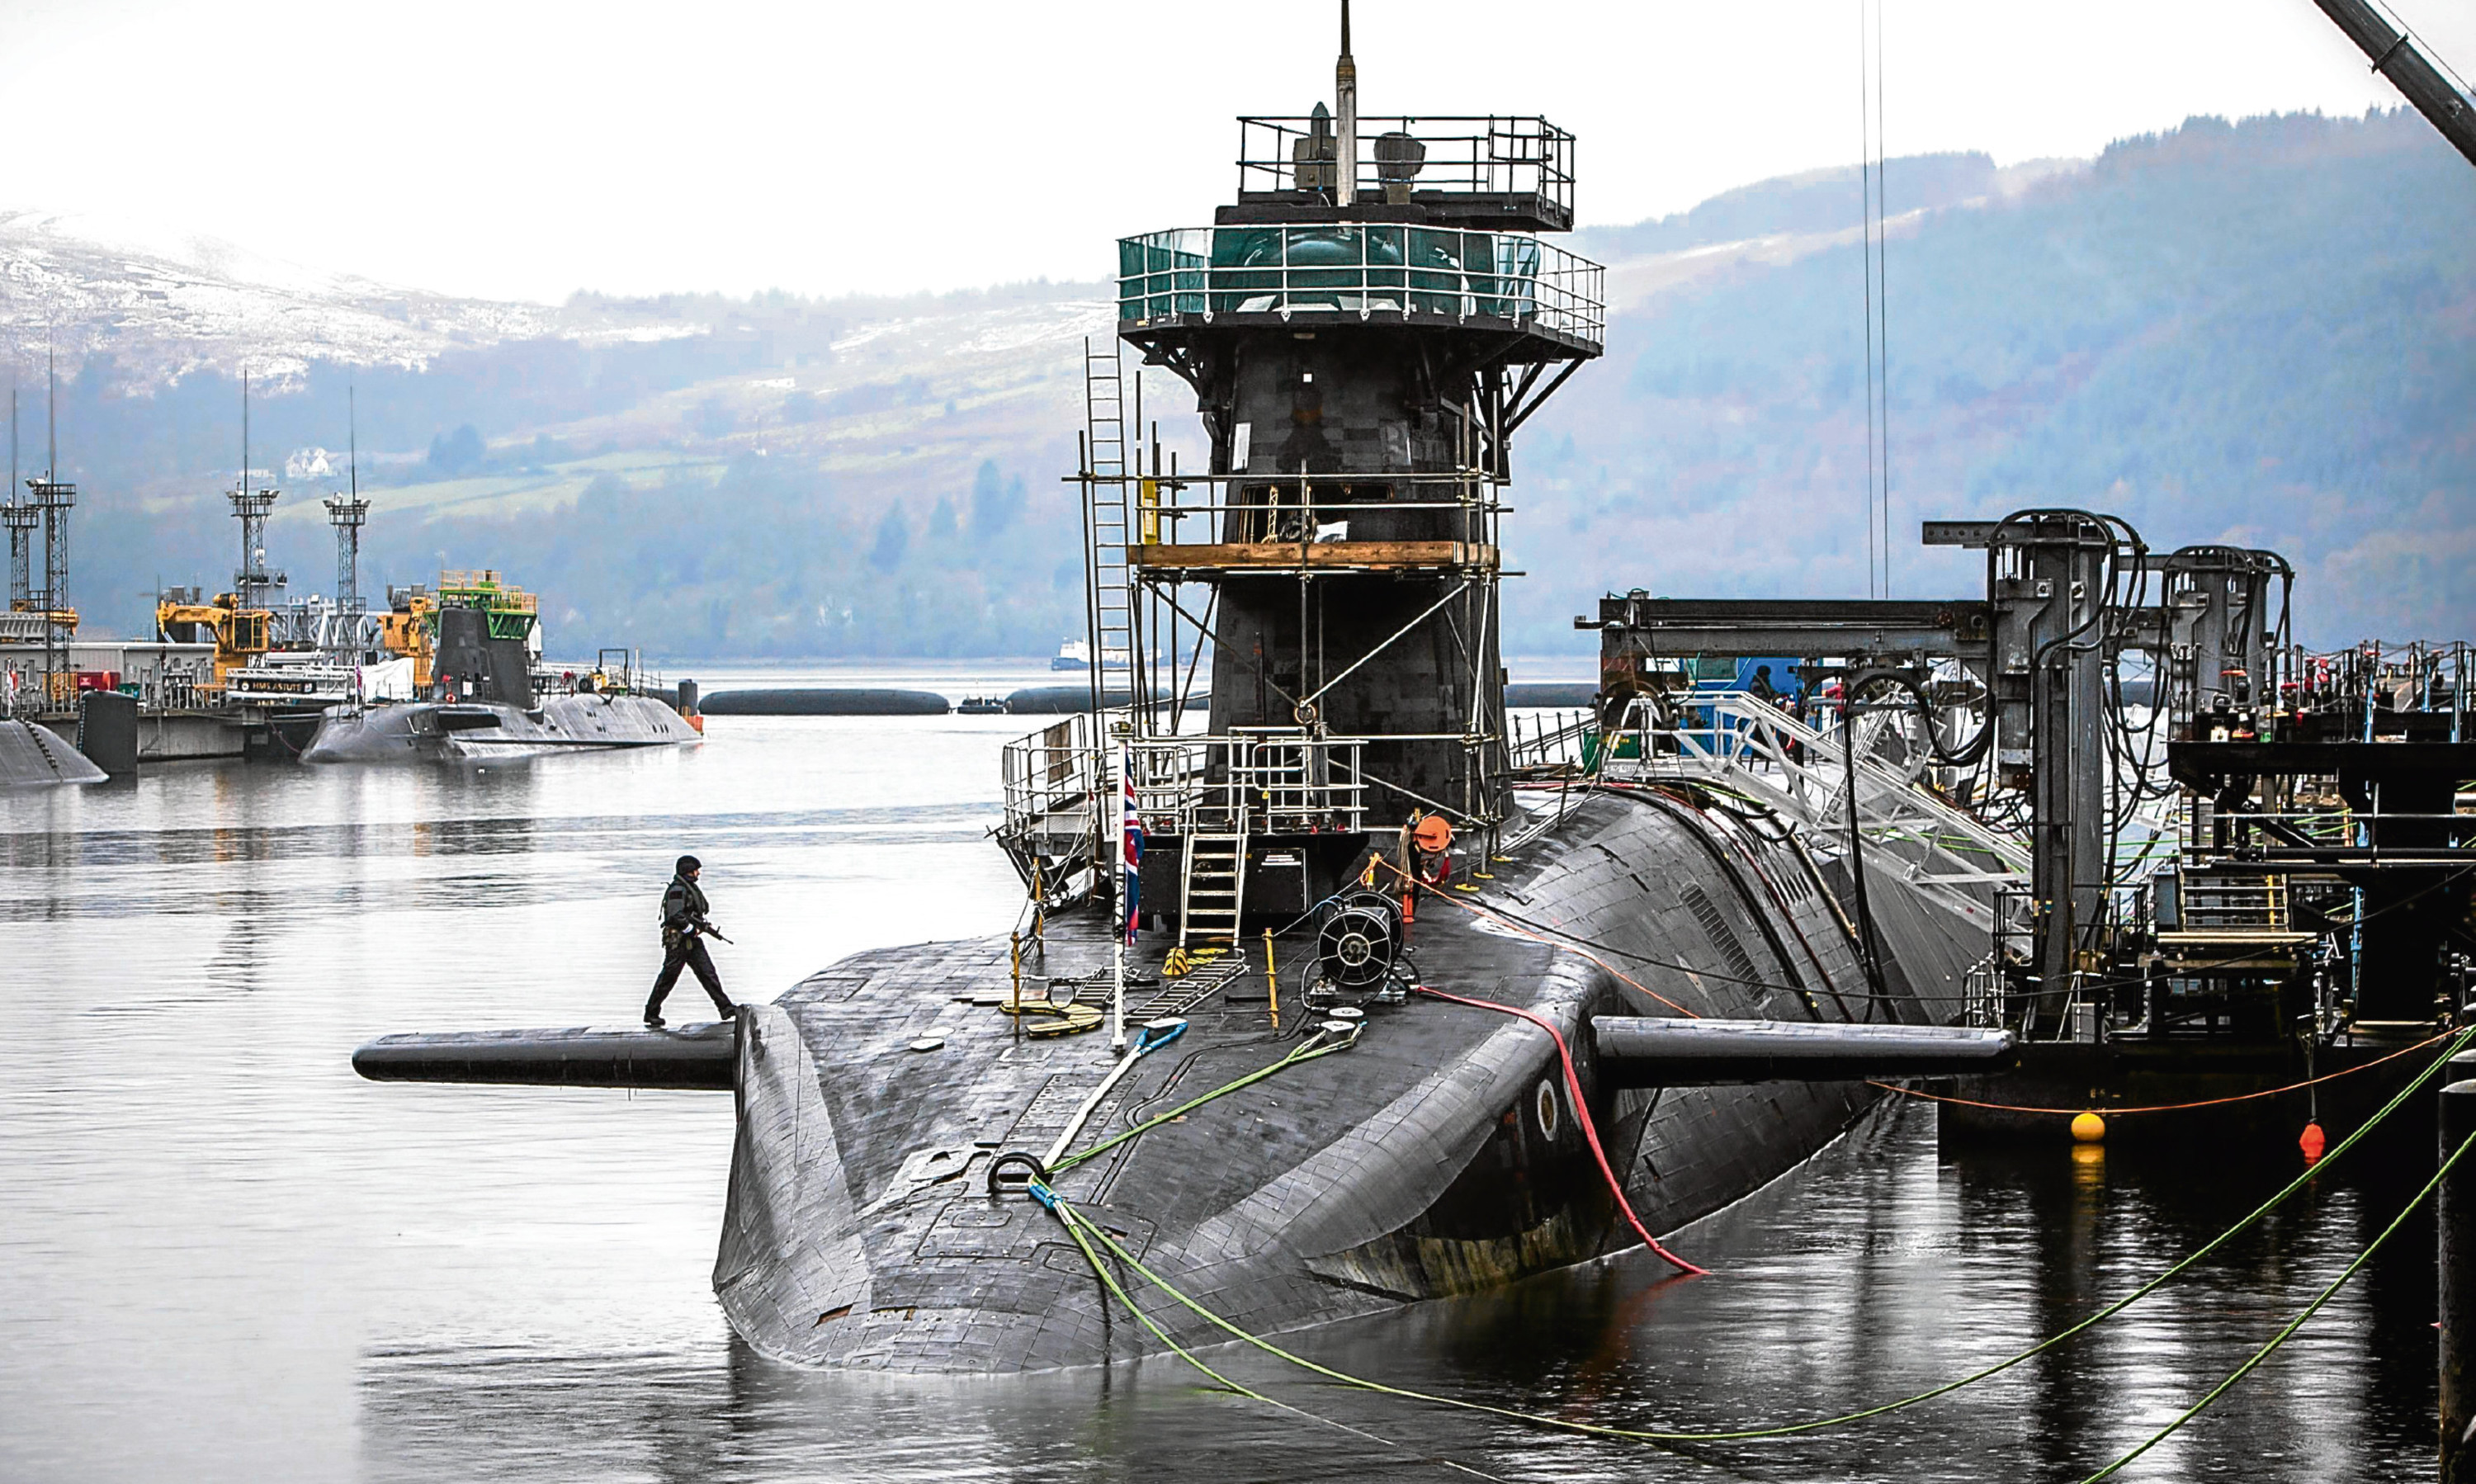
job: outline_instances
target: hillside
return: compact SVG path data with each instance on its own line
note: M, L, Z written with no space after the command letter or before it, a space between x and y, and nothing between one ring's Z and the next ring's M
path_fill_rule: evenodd
M555 643L634 644L665 656L1037 654L1079 627L1077 512L1058 478L1073 468L1081 341L1110 329L1107 285L1033 284L916 299L576 299L557 308L454 301L184 244L80 237L80 223L0 215L0 313L27 368L25 467L39 458L41 326L61 345L62 469L82 484L74 596L104 629L137 631L153 581L227 581L236 540L222 499L239 457L237 369L254 374L253 462L287 491L269 542L301 591L329 586L333 550L313 497L342 479L346 386L357 392L363 487L376 501L363 570L405 582L445 566L496 565L544 593ZM2304 631L2321 641L2476 630L2476 590L2461 577L2476 548L2476 177L2411 114L2191 122L2171 135L2122 141L2095 161L1997 168L1978 155L1890 163L1891 470L1897 544L1923 519L2062 503L2122 510L2161 548L2212 539L2275 546L2298 558ZM1611 264L1610 349L1523 432L1507 617L1516 653L1573 647L1569 618L1608 587L1722 594L1862 594L1865 433L1854 171L1763 182L1665 220L1577 235ZM1977 580L1966 559L1899 545L1897 590L1965 592ZM1151 409L1190 460L1189 401L1155 371Z
M2172 135L2119 142L2086 170L2051 176L2000 202L1931 210L1890 243L1891 467L1897 547L1923 518L1987 516L2029 505L2075 505L2124 512L2160 547L2221 540L2278 548L2298 561L2300 619L2315 639L2467 632L2476 626L2476 589L2464 577L2476 536L2476 175L2409 113L2360 119L2193 120ZM1518 553L1531 571L1577 572L1593 586L1823 595L1862 593L1865 433L1859 267L1854 244L1695 283L1641 305L1611 328L1609 357L1535 421L1526 462L1533 521ZM1959 593L1980 579L1957 553L1929 560L1913 546L1897 549L1896 591ZM1528 633L1542 638L1556 615L1525 594ZM1649 571L1637 553L1693 554ZM1901 210L1902 161L1893 161L1892 208Z

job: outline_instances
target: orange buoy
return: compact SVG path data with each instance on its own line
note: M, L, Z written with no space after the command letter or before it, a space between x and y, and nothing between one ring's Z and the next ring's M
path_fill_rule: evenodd
M2070 1131L2075 1141L2086 1144L2094 1144L2102 1141L2106 1133L2106 1126L2103 1119L2093 1111L2085 1111L2075 1116L2070 1125Z
M2316 1163L2322 1156L2326 1148L2326 1136L2317 1122L2311 1122L2305 1126L2298 1140L2298 1146L2307 1164Z

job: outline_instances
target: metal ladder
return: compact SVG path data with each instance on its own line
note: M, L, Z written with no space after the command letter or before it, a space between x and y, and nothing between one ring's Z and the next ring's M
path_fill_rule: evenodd
M1087 337L1084 350L1087 412L1084 475L1089 503L1087 565L1093 694L1097 697L1107 693L1106 665L1113 655L1129 664L1128 682L1133 683L1132 608L1127 547L1129 524L1125 384L1119 343L1112 338L1105 351L1096 351Z
M1244 898L1247 836L1242 833L1190 834L1185 841L1181 885L1179 947L1236 946Z

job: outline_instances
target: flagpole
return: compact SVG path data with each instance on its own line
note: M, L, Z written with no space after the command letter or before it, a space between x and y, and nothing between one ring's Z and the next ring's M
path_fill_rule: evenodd
M1128 849L1127 797L1132 789L1130 750L1121 747L1120 766L1122 805L1118 846L1120 864L1117 902L1120 920L1113 934L1113 987L1111 1010L1112 1051L1123 1051L1127 1045L1124 1019L1125 978L1125 953L1127 939L1132 929L1131 869L1127 857Z

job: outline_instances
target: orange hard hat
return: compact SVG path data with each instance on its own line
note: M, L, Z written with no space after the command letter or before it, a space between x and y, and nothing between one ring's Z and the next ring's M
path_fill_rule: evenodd
M1443 851L1449 847L1451 840L1451 829L1448 822L1440 815L1429 815L1417 822L1412 833L1413 841L1420 849L1432 852Z

